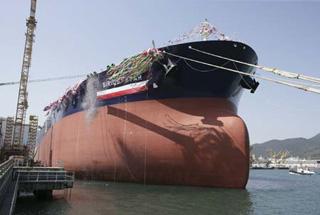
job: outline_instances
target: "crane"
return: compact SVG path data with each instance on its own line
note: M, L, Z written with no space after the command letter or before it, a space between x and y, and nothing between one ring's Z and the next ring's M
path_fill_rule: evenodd
M27 100L28 94L27 87L29 75L29 71L31 63L32 50L34 39L34 31L37 23L35 18L36 6L36 0L31 0L30 16L27 20L26 24L27 28L24 51L22 65L19 87L18 99L16 111L14 128L13 139L12 144L14 148L19 148L22 144L24 123L26 115L26 111L28 107L28 98Z

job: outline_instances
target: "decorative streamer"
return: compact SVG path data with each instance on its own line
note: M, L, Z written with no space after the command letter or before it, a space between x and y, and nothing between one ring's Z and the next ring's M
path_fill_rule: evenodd
M223 33L219 32L216 27L214 27L211 23L210 24L206 18L205 21L201 22L198 26L194 27L192 30L187 33L182 34L182 35L175 39L171 40L168 41L168 44L171 45L187 42L194 41L202 39L203 40L207 40L211 38L213 39L224 40L231 40L230 38Z

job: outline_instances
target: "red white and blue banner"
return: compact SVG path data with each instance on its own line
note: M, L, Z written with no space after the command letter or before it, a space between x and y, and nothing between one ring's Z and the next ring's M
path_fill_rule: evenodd
M97 92L97 98L100 100L110 99L116 97L133 94L135 93L142 92L147 90L147 86L146 85L148 81L146 80L147 81L143 81L129 84L118 87L113 88L100 91Z

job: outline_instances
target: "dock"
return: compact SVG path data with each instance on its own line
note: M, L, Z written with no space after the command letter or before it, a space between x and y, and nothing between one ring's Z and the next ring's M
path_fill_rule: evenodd
M52 191L57 190L68 189L73 187L74 179L74 172L65 171L63 167L38 167L16 166L14 159L10 159L0 164L0 215L10 215L14 213L15 204L20 192L29 192L34 193L35 196L39 198L47 198L52 196Z

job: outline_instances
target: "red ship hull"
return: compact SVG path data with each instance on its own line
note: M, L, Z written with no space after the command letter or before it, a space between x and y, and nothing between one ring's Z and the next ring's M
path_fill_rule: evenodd
M247 129L245 123L237 114L236 106L226 98L176 98L172 99L147 100L123 103L99 107L95 116L91 121L86 118L86 112L82 111L62 118L51 127L46 133L38 147L36 158L49 167L62 165L68 170L75 171L77 176L83 178L113 181L134 182L149 184L163 184L239 188L245 188L248 179L249 167L249 141Z

